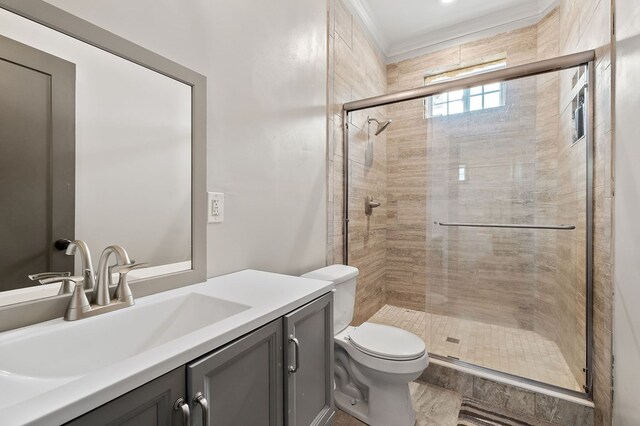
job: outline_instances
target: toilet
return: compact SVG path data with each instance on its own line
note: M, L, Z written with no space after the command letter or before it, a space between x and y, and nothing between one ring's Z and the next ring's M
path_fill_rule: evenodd
M415 415L412 405L408 383L419 377L428 364L428 356L424 342L418 336L396 327L366 322L358 326L351 326L355 304L356 283L359 272L357 268L345 265L331 265L302 275L302 277L330 281L335 284L334 307L334 393L336 406L347 413L372 426L413 426L415 422Z

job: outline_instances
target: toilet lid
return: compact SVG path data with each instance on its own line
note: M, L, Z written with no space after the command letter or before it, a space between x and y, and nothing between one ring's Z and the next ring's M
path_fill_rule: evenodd
M372 323L365 322L350 333L349 336L351 343L359 350L373 356L385 359L394 360L411 360L421 357L425 352L425 344L422 339L412 333L396 327Z

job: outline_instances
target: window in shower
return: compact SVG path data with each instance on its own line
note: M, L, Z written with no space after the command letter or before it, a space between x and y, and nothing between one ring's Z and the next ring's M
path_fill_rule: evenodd
M425 118L443 116L447 116L488 109L504 106L505 102L505 83L494 83L479 86L468 89L458 90L440 94L430 97L425 100ZM435 83L439 83L506 67L505 59L475 66L458 69L425 77L425 85L430 85Z

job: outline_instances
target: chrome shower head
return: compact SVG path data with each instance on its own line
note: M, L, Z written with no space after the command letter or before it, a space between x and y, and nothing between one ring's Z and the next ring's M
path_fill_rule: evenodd
M392 120L388 120L384 122L381 122L375 118L371 117L368 117L368 123L375 122L376 122L378 126L375 132L376 136L383 132L387 127L391 124Z

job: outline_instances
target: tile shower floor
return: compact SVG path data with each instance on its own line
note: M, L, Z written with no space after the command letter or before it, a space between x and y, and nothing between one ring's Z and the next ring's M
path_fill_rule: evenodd
M367 321L371 322L392 325L409 331L424 339L430 353L454 357L466 362L569 389L581 391L582 389L571 372L558 346L553 342L532 331L523 330L427 313L389 305L385 305Z

